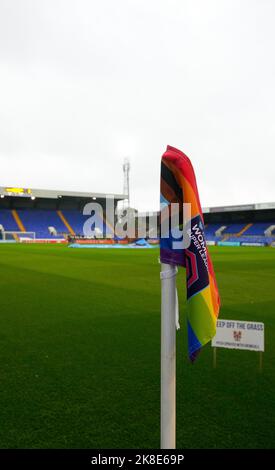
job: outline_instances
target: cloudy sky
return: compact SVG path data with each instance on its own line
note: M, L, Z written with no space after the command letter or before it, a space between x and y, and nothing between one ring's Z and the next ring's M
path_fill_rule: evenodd
M186 152L194 164L203 206L275 201L275 195L275 4L273 0L0 0L0 185L106 192L123 192L122 162L127 155L131 161L131 203L140 210L153 210L158 207L160 157L168 143Z

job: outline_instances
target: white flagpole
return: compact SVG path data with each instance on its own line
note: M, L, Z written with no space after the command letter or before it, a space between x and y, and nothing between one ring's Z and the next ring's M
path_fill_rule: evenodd
M163 263L161 265L161 449L175 449L176 445L176 304L176 281L177 267Z

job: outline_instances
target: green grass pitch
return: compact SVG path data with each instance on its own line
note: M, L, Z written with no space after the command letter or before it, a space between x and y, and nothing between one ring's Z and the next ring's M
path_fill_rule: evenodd
M59 246L2 245L0 252L0 448L159 448L160 394L160 288L158 250L80 250ZM274 401L275 379L275 250L267 248L213 248L211 250L222 301L221 318L264 321L266 330L266 351L263 358L263 373L258 372L259 354L247 351L217 350L217 369L212 368L212 351L209 345L205 347L194 366L188 362L186 353L185 292L184 271L180 270L178 281L180 304L181 329L177 334L177 448L272 448L275 443L275 406Z

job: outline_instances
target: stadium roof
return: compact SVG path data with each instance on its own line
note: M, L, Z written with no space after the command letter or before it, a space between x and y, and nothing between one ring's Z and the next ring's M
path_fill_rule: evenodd
M239 205L208 207L202 208L203 213L215 213L230 212L247 211L262 210L275 209L275 202L271 202L267 203L259 203ZM155 216L159 214L159 211L149 211L145 212L139 212L137 216L140 217L151 216Z
M246 204L242 205L222 206L206 208L203 208L203 213L213 213L228 212L243 211L260 210L275 209L275 202L272 202L268 203L262 203Z
M81 192L58 190L35 189L33 188L21 188L10 186L8 187L0 187L0 195L4 196L13 197L18 197L56 199L64 197L91 199L95 198L98 199L104 199L113 197L116 200L123 200L127 198L127 196L123 194L114 194L108 193L108 194L93 192Z

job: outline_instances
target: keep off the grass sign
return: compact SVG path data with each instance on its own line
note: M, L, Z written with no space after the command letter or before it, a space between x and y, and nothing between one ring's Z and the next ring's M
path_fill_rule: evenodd
M219 319L217 322L216 336L212 340L212 346L226 348L248 350L252 350L260 352L264 352L264 323L256 322L249 322L230 320L225 320Z

